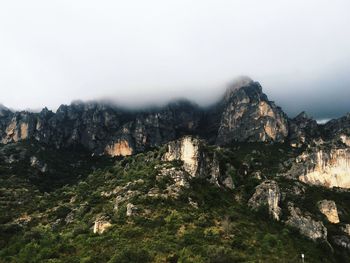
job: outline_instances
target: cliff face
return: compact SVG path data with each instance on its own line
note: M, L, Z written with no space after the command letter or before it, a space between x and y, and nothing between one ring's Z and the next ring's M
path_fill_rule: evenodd
M252 209L257 210L264 205L268 207L268 209L270 216L274 219L278 221L280 220L281 213L281 209L279 206L279 204L281 200L281 194L280 189L278 185L275 181L264 181L264 182L257 186L254 194L249 200L248 204Z
M335 187L350 188L350 151L349 147L344 149L317 150L308 155L307 154L303 155L300 159L301 165L305 166L304 170L304 174L299 175L299 180L306 183L325 186L326 187Z
M283 142L288 135L288 120L283 111L272 102L268 100L266 95L262 91L260 84L249 79L242 79L241 81L232 86L227 90L222 103L223 111L221 116L217 139L217 144L226 144L235 141L266 142Z
M45 108L40 113L20 112L12 112L4 107L0 106L0 143L5 144L27 139L33 139L42 143L52 145L57 148L81 146L96 154L105 154L113 156L124 156L144 151L149 148L156 147L180 138L185 135L196 135L212 143L223 146L235 142L288 142L295 147L301 147L307 145L314 145L313 141L321 139L326 142L339 143L344 147L350 147L350 115L331 121L322 127L304 113L302 113L293 119L289 119L283 111L267 98L259 83L247 78L242 78L228 88L222 99L209 109L200 107L188 101L177 101L162 107L139 110L127 110L114 106L101 103L74 103L68 106L63 104L55 114ZM347 159L341 151L333 152L326 150L326 152L310 154L307 171L299 171L300 180L332 186L343 186L348 184L348 168Z
M300 147L304 144L309 143L315 138L318 138L320 135L319 127L316 121L309 117L305 112L302 112L294 118L289 121L289 140L292 147Z
M298 179L304 183L323 186L329 188L337 187L344 188L350 188L350 116L348 113L346 116L330 121L324 125L318 125L315 121L310 119L304 112L290 121L290 132L289 136L290 144L294 147L298 147L307 146L304 152L297 157L292 163L291 168L287 171L286 176Z
M350 136L350 113L348 113L348 114L342 117L337 119L331 120L327 123L324 126L324 132L327 139L334 139L335 137L346 136Z
M211 182L219 186L223 186L229 188L233 188L233 183L232 179L229 175L223 174L220 170L219 162L217 156L214 154L210 153L205 149L206 145L204 141L192 136L185 136L175 141L173 141L167 144L167 150L163 157L163 160L168 161L172 161L177 160L182 162L182 168L192 177L199 177L208 179Z
M105 153L114 156L124 155L129 155L135 152L139 152L149 147L158 146L187 133L193 133L197 127L201 114L198 107L188 102L178 102L170 104L163 108L153 109L135 112L123 110L112 106L94 103L88 104L73 104L69 106L62 106L54 113L45 109L38 113L21 112L17 113L8 112L5 118L0 116L1 122L1 142L4 144L26 139L34 139L38 141L56 146L57 148L75 146L82 146L93 152L98 154Z
M187 134L198 134L202 137L222 145L233 141L270 142L274 141L283 142L288 135L288 119L281 109L267 99L266 95L262 93L260 84L249 79L242 79L229 88L222 99L210 110L201 108L187 101L177 101L162 107L135 111L127 110L101 103L74 103L68 106L61 105L55 114L45 108L40 113L20 112L13 113L3 108L0 113L0 140L4 144L26 139L34 139L38 141L56 146L57 148L75 146L80 145L97 154L105 153L114 156L123 156L142 151L148 148L158 146Z

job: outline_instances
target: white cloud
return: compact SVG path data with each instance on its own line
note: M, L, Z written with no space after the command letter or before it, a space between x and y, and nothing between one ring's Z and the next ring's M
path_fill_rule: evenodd
M322 77L325 71L346 64L350 58L350 37L348 33L350 22L350 2L346 0L272 1L245 0L229 1L220 0L134 1L3 1L0 5L0 80L1 102L10 107L23 108L48 106L52 108L75 99L85 100L103 97L108 97L126 103L137 103L164 100L174 96L187 96L200 102L207 101L219 93L227 82L239 75L249 75L262 83L273 97L279 98L281 91L297 78L300 85L304 89L310 75L315 79ZM322 94L323 89L308 87Z

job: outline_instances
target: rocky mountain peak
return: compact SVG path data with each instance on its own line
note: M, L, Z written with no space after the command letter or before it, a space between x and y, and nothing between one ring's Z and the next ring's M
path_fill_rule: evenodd
M320 134L316 120L315 120L308 116L306 112L303 111L294 118L290 120L289 125L289 139L293 147L299 147L306 143L310 142L315 138L320 136Z
M309 117L305 111L303 111L297 115L297 116L293 119L298 121L305 120L313 119Z
M266 96L262 93L262 88L259 82L254 82L251 78L247 77L240 77L231 83L228 87L224 95L224 102L228 102L233 99L239 94L238 96L240 96L244 95L248 97L252 100L257 99L263 96L266 100Z
M252 141L267 142L276 141L283 142L288 135L288 119L285 113L271 101L269 101L267 97L263 92L260 84L249 79L243 79L232 85L226 92L223 101L223 110L220 123L217 140L217 144L226 144L235 141Z

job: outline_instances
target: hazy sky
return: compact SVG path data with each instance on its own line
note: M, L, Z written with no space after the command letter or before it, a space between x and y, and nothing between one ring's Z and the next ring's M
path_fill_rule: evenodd
M240 75L247 75L260 82L268 96L292 115L304 109L317 118L325 118L338 116L350 111L350 0L224 0L190 0L90 1L86 0L54 1L19 1L13 0L0 2L0 102L9 107L20 109L48 107L55 110L59 105L78 99L85 100L107 98L126 104L141 104L166 101L174 97L186 97L200 103L208 103L214 100L231 80Z

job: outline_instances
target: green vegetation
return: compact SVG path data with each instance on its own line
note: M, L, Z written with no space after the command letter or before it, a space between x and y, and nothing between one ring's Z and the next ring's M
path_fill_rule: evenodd
M26 143L15 146L6 146L5 155L20 154L25 149L24 157L14 165L1 161L0 166L1 171L0 242L0 262L12 263L43 262L57 263L64 262L106 262L110 263L137 262L223 262L299 262L301 252L305 253L307 262L337 262L331 251L322 244L313 243L283 224L270 220L264 211L254 213L246 206L246 200L251 196L258 181L244 173L244 168L250 171L258 167L266 178L275 177L278 163L285 160L291 152L283 146L249 145L236 145L226 149L210 148L220 159L220 164L232 177L236 186L234 190L222 189L201 178L189 180L189 188L183 187L176 197L161 195L149 195L151 189L158 189L160 193L166 193L173 179L167 177L159 178L160 167L181 167L179 163L163 163L160 157L163 149L158 149L142 154L120 159L94 158L79 150L74 152L42 149L38 145ZM29 165L28 157L35 155L52 169L49 173L42 174ZM93 234L93 227L96 219L103 216L113 225L101 234ZM311 206L320 196L311 187L306 198L312 198L306 202ZM339 203L344 212L344 218L350 214L345 204L348 200L338 197ZM137 209L132 216L126 216L127 203L132 203ZM126 195L127 199L117 202L118 198Z

